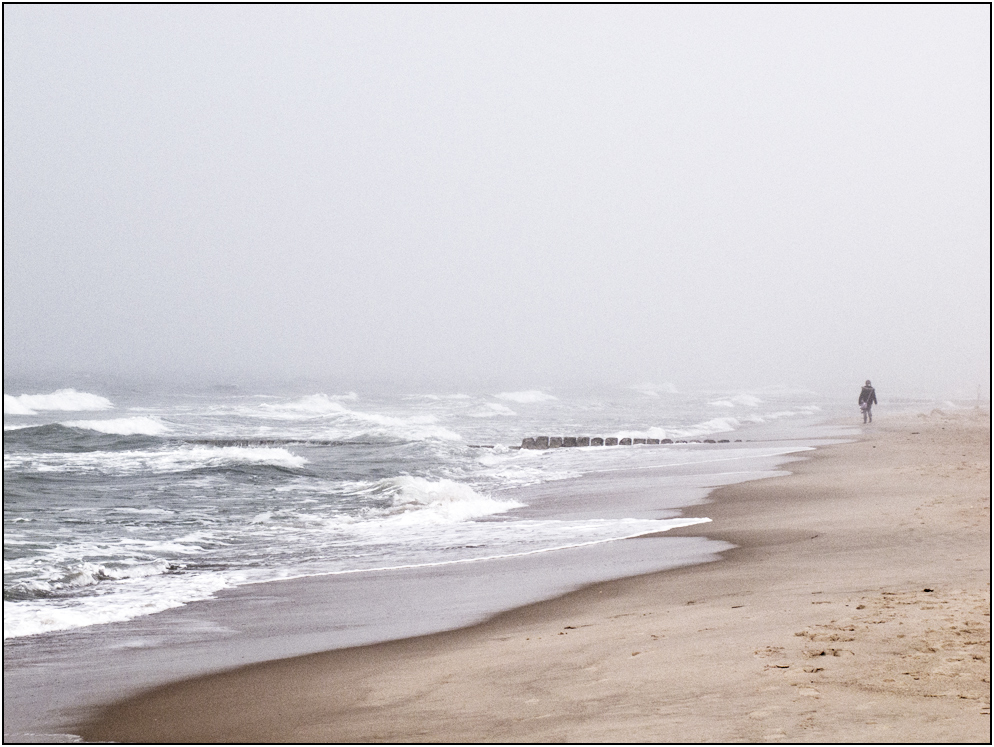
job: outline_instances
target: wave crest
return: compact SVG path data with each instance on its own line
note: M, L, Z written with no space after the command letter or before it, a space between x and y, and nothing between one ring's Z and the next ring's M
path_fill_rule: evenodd
M666 429L659 427L653 427L643 430L629 430L619 431L613 435L619 438L689 438L698 437L735 431L740 427L740 421L732 416L713 419L687 427Z
M468 485L445 479L434 481L414 476L401 476L379 480L358 492L384 495L391 497L391 505L386 509L390 520L408 523L438 523L459 522L501 513L525 505L514 500L502 501L477 492Z
M64 590L96 585L105 581L117 581L140 578L164 574L171 569L171 564L162 558L152 562L118 566L84 561L73 565L57 577L27 580L16 585L15 589L28 596L48 596Z
M369 438L409 441L435 440L452 441L462 441L462 436L439 424L436 416L430 414L422 415L398 416L350 410L333 398L322 393L308 396L287 403L266 403L241 412L245 415L286 420L322 420L327 422L329 427L322 436L334 440L351 440Z
M287 403L266 403L259 405L260 410L276 413L314 415L323 415L346 412L346 407L324 393L313 394Z
M121 435L144 435L157 436L166 433L169 429L157 419L145 416L136 417L102 420L72 421L61 423L66 426L91 430L106 434Z
M297 469L308 463L305 458L294 454L284 448L227 446L223 447L199 447L155 451L139 450L119 451L93 451L73 453L4 454L4 470L25 468L40 472L90 472L100 474L170 473L207 468L222 468L245 465L272 466L287 469Z
M4 414L15 415L32 415L39 411L94 411L112 409L114 405L107 398L90 393L77 391L71 388L57 390L50 394L41 394L35 395L23 394L16 397L4 393Z

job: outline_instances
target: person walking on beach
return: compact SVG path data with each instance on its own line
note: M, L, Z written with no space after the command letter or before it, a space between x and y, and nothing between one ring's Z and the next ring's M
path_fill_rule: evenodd
M858 403L863 415L863 421L865 425L868 422L872 423L872 405L877 403L875 392L870 380L867 380L860 393Z

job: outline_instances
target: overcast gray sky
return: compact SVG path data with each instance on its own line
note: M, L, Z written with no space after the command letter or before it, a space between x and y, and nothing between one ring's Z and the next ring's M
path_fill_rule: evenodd
M49 375L67 371L188 376L325 376L354 383L383 378L414 383L539 385L578 380L748 386L850 387L868 377L889 391L975 392L990 376L990 6L98 6L4 5L4 365L9 375Z

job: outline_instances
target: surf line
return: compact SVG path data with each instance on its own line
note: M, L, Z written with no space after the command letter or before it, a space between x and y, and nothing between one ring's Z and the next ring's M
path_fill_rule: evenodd
M632 534L533 550L517 553L512 553L442 561L360 569L352 569L302 574L249 582L247 585L285 581L324 576L330 576L435 567L513 558L584 547L658 534L676 528L711 522L710 518L702 517L700 518L670 519L661 519L660 522L674 522L661 529L651 529Z

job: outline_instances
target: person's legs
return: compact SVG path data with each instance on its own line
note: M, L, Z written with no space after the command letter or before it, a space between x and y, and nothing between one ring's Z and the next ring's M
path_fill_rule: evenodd
M872 423L872 406L868 403L866 410L866 415L870 423Z

